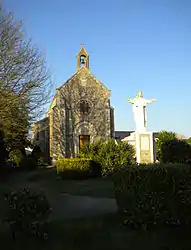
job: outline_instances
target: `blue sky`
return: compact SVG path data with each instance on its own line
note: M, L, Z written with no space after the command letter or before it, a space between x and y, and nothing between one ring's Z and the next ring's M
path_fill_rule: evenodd
M191 21L191 0L120 0L116 1L112 0L42 0L4 0L4 8L14 13L16 19L23 20L27 36L32 38L33 42L45 55L48 64L53 74L54 84L53 92L71 76L76 70L76 55L80 49L82 42L90 56L90 64L91 72L111 90L111 101L115 111L115 130L134 130L134 124L131 104L127 102L127 97L135 97L138 91L142 89L144 98L157 98L156 102L147 106L148 129L156 131L164 129L177 132L191 137Z

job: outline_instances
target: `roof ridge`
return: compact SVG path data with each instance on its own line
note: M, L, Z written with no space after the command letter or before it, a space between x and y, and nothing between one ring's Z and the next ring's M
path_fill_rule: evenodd
M69 78L67 78L69 79L58 88L56 89L60 90L64 85L68 84L70 80L80 73L82 70L86 70L94 79L95 81L102 85L103 85L103 87L109 91L110 91L112 90L108 89L106 85L105 85L99 80L97 78L89 69L84 66L80 68Z

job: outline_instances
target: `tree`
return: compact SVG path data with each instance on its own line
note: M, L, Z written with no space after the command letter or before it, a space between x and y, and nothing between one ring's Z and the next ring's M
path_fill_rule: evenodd
M189 139L184 139L184 141L185 141L189 144L191 144L191 137L187 138Z
M46 63L41 53L32 45L31 40L26 39L22 27L22 23L15 21L11 13L7 14L3 9L2 4L0 7L0 80L0 123L2 126L5 136L5 141L10 151L11 147L20 147L20 145L25 146L27 143L26 137L31 124L41 116L46 104L50 100L51 82L50 72L47 70Z
M22 23L16 22L14 19L12 14L6 14L1 5L0 10L0 51L1 49L0 58L0 73L3 74L0 81L0 91L3 90L3 91L7 90L7 94L12 90L16 95L11 98L10 101L11 102L20 97L26 106L30 115L29 116L30 120L36 119L37 115L41 115L44 110L44 106L49 100L51 87L50 74L46 68L46 63L41 53L32 45L31 40L26 41L22 27ZM0 110L3 110L1 104Z
M160 162L161 156L161 149L164 142L167 141L176 140L177 138L176 133L169 131L162 130L162 131L158 133L156 137L157 137L156 140L156 150L157 158Z
M8 152L7 152L4 140L4 136L2 130L2 128L0 128L0 170L2 170L2 168L5 164L6 160L8 156Z
M7 98L4 98L4 93L2 90L0 97L0 104L4 103L4 105L6 105L5 109L1 112L2 116L0 118L0 122L1 122L4 133L6 146L8 150L9 151L10 151L16 148L21 149L25 146L27 146L27 135L29 127L28 117L28 113L25 107L20 99L15 97L14 103L13 104L9 104L9 99L16 95L15 94L10 92L8 96L8 94L6 94Z
M161 155L160 160L161 162L170 163L190 163L191 157L191 145L187 143L187 142L183 140L174 139L172 140L167 140L162 144L161 149Z

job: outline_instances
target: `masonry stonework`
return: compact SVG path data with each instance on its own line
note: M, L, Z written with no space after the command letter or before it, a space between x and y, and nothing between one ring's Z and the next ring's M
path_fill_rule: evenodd
M49 136L45 139L49 145L48 151L50 158L56 159L62 156L67 157L75 157L78 155L80 146L80 138L84 136L89 137L90 143L92 143L97 139L106 140L110 138L114 138L114 110L110 104L110 90L105 87L90 71L89 66L89 57L83 46L78 54L77 59L77 72L60 87L56 90L56 94L53 100L49 110L46 115L48 123L49 132Z

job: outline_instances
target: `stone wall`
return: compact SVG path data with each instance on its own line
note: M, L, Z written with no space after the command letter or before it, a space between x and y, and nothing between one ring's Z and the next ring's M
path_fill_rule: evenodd
M90 135L90 143L93 143L97 139L106 140L110 138L114 138L114 110L110 105L110 91L90 73L89 69L84 67L79 69L65 84L58 88L49 110L47 113L47 117L34 125L34 142L40 146L42 151L46 154L46 157L50 157L55 160L62 156L67 157L76 157L79 152L79 135Z
M50 138L49 131L49 118L47 117L43 119L36 123L35 124L33 128L33 141L34 145L39 145L43 153L46 160L48 161L50 156L49 151L50 151L49 142L49 136Z
M73 77L57 90L56 96L57 100L53 113L54 120L52 125L53 135L52 134L54 148L52 153L58 157L63 154L66 157L75 157L79 151L79 135L90 135L90 143L94 142L99 137L106 139L114 137L114 117L113 110L110 105L110 91L104 86L85 68L81 68ZM81 103L86 101L88 108L88 112L84 114L81 110Z

